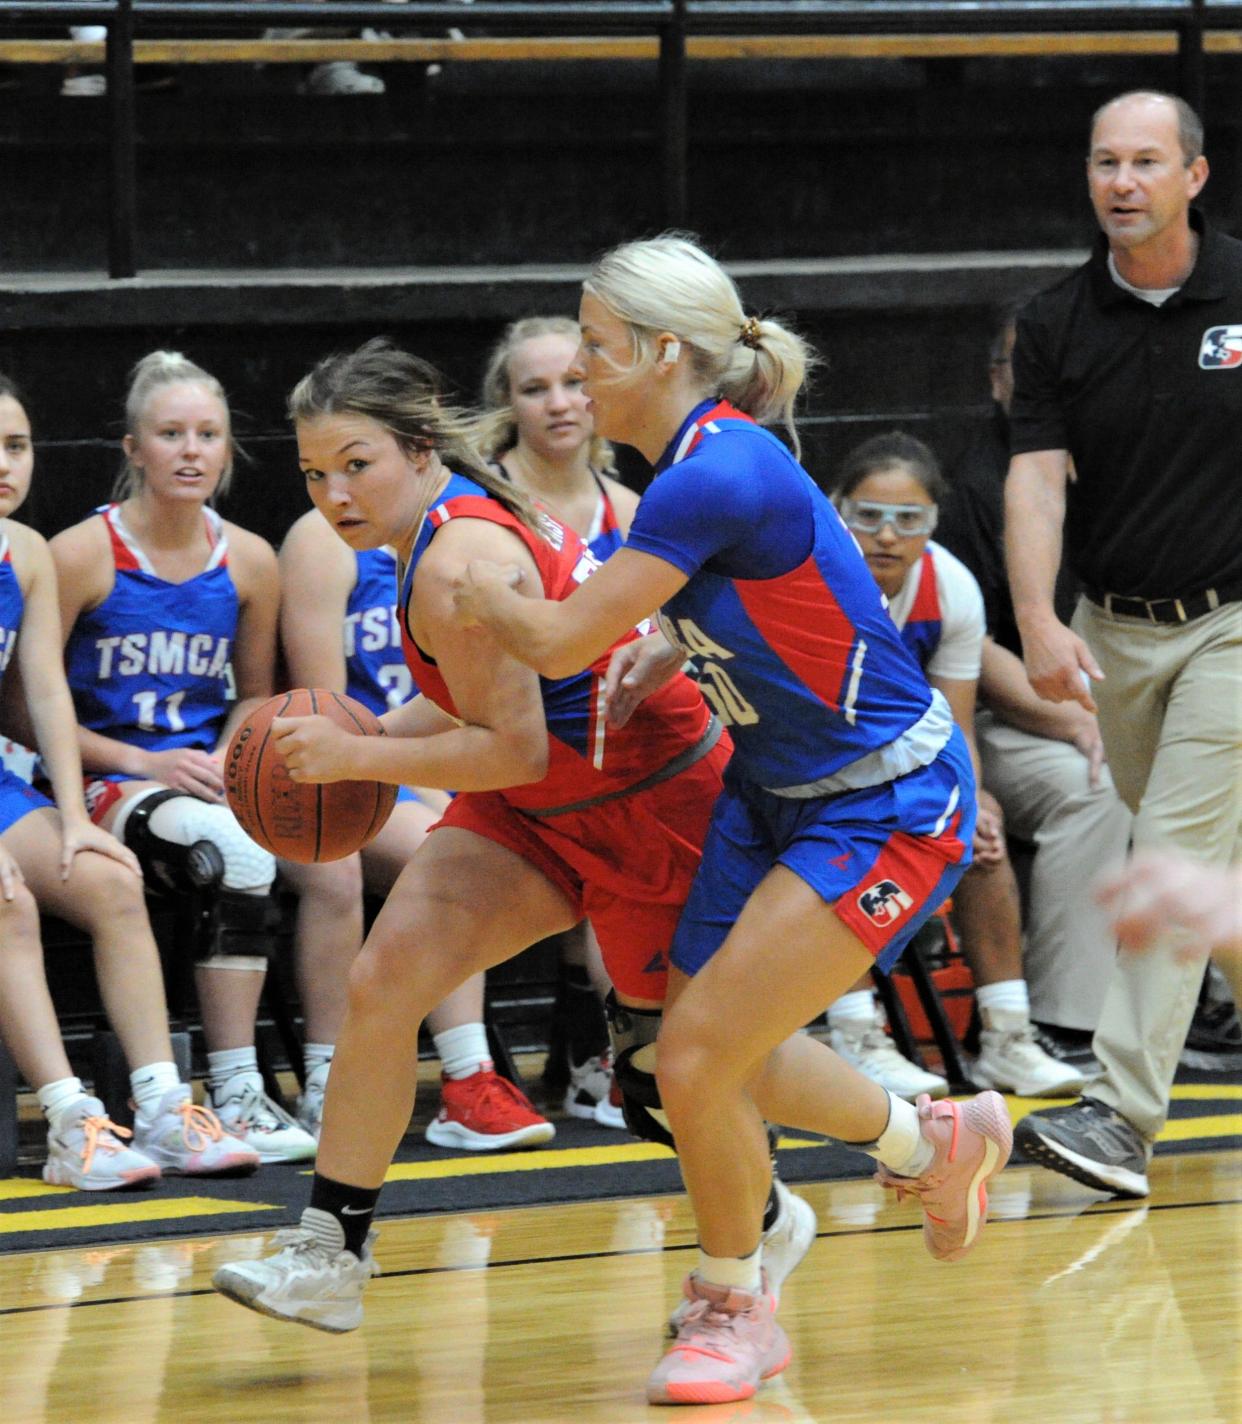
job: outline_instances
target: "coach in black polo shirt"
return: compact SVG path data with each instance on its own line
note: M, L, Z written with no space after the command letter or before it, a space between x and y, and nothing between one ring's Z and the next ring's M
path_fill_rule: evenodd
M1087 265L1025 307L1018 321L1006 510L1007 563L1028 677L1040 696L1096 708L1116 787L1135 814L1135 847L1174 846L1200 860L1224 864L1238 859L1242 799L1242 244L1209 228L1189 206L1208 179L1201 124L1189 106L1169 95L1143 91L1124 95L1100 108L1093 122L1087 166L1090 197L1104 235ZM1114 966L1093 1048L1105 1071L1080 1104L1024 1118L1017 1137L1029 1156L1100 1189L1144 1197L1152 1142L1167 1117L1168 1095L1203 973L1167 940L1145 956L1125 956ZM1068 562L1085 590L1069 629L1057 619L1051 600L1064 527Z

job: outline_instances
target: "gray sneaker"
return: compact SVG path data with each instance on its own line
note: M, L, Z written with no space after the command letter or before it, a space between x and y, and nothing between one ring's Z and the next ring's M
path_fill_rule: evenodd
M272 1240L277 1252L268 1258L225 1263L216 1270L211 1281L215 1290L245 1307L276 1319L299 1323L335 1334L357 1329L363 1319L362 1294L367 1282L381 1271L372 1254L376 1233L369 1231L361 1259L345 1248L343 1230L338 1220L327 1212L307 1207L298 1227L280 1230Z
M1015 1142L1028 1158L1099 1191L1126 1197L1146 1197L1150 1192L1146 1171L1151 1152L1150 1145L1126 1118L1109 1107L1087 1096L1074 1104L1025 1116L1015 1128Z

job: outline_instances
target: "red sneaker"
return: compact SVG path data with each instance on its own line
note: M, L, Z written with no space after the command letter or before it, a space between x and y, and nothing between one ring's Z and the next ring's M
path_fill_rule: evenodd
M530 1146L547 1142L556 1134L553 1124L539 1115L525 1096L513 1083L497 1074L489 1064L465 1079L441 1078L441 1106L438 1116L428 1125L425 1134L427 1140L436 1146L462 1148L473 1151L489 1151L518 1146Z

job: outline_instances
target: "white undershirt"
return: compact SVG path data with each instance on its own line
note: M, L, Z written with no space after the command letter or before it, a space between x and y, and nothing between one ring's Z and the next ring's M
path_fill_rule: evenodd
M924 669L926 676L963 681L975 680L980 676L982 647L985 634L985 619L983 599L977 582L965 565L941 545L929 540L941 613L941 639ZM920 557L911 568L901 588L889 602L889 612L898 628L903 628L913 607L923 577L923 561Z
M1119 273L1111 250L1107 259L1108 269L1111 277L1117 285L1130 294L1157 307L1161 306L1180 289L1180 285L1162 289L1146 289L1137 287L1128 282Z

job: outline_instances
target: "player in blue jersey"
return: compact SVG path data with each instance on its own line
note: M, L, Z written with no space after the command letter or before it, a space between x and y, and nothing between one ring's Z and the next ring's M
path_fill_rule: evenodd
M210 502L227 487L233 456L228 407L218 381L178 353L157 351L140 360L132 374L126 405L125 463L114 502L56 536L51 545L58 572L67 671L78 714L80 745L92 818L134 849L151 880L178 894L193 886L211 888L216 925L195 972L208 1055L208 1093L221 1120L271 1163L313 1157L316 1143L264 1090L255 1051L255 1021L270 945L265 924L275 859L247 837L224 801L220 754L239 719L273 691L279 587L275 554L265 540L218 517Z
M314 508L294 522L281 547L281 642L292 685L342 690L380 714L407 703L416 691L403 656L396 614L396 558L389 548L350 550ZM281 876L298 891L295 962L306 1030L304 1089L298 1104L298 1120L318 1139L331 1058L345 1013L348 971L363 943L363 890L385 896L448 802L443 792L399 788L397 806L379 834L359 854L328 863L303 865L281 862ZM427 1131L428 1140L440 1146L479 1152L546 1143L555 1132L516 1086L495 1072L484 1022L484 975L475 974L428 1014L428 1025L442 1064L441 1104Z
M789 1348L764 1285L757 1245L770 1170L760 1099L771 1117L858 1144L881 1161L881 1180L922 1199L925 1243L939 1259L957 1259L973 1246L986 1215L986 1181L1007 1161L1012 1135L1002 1098L989 1090L967 1104L896 1099L824 1046L795 1033L874 963L887 970L916 929L955 886L969 857L975 795L968 751L942 695L932 692L903 644L853 538L790 452L760 424L790 415L809 360L805 346L779 323L746 316L733 283L713 260L685 239L668 237L615 248L595 265L583 289L581 363L599 434L637 447L656 468L623 548L561 604L543 601L518 570L475 565L457 590L463 626L479 623L543 676L562 676L589 663L626 627L656 611L676 647L635 652L632 670L613 664L616 717L687 652L698 657L703 690L732 731L735 749L695 883L675 937L656 1076L699 1227L700 1261L688 1278L680 1335L649 1381L648 1399L666 1403L745 1398L788 1361ZM788 1090L770 1107L775 1073Z
M39 750L56 805L7 768L0 768L0 1035L48 1119L47 1182L87 1190L109 1190L152 1182L163 1173L204 1175L254 1170L258 1156L223 1131L216 1115L195 1105L173 1062L159 956L146 912L140 868L134 853L90 821L85 805L73 707L60 658L56 575L44 538L11 518L28 493L34 464L30 425L16 387L0 375L0 675L11 665L19 677L33 743ZM101 996L130 1068L135 1107L135 1133L112 1123L101 1100L87 1093L69 1065L45 976L38 921L41 907L90 935Z
M1054 1060L1037 1041L1031 1020L1028 988L1023 972L1020 900L1014 871L1008 857L1002 807L982 785L982 769L974 731L976 697L985 637L983 598L975 578L961 562L931 538L946 486L935 456L923 442L899 431L868 439L845 456L833 497L884 595L903 640L933 686L943 693L968 744L979 789L973 861L953 896L962 949L973 976L982 1025L979 1052L969 1071L975 1084L1034 1097L1076 1095L1084 1086L1084 1077L1074 1066ZM948 1092L943 1078L932 1087L918 1085L925 1072L902 1057L886 1031L867 976L828 1009L832 1045L859 1069L904 1097Z
M612 447L596 436L581 378L574 365L580 335L576 321L562 315L521 318L507 326L488 356L483 382L479 444L485 456L584 541L601 562L621 546L638 502L637 495L617 480ZM595 936L586 922L561 938L551 1042L543 1077L547 1091L558 1093L568 1114L616 1128L624 1127L611 1061L603 1004L610 987Z

